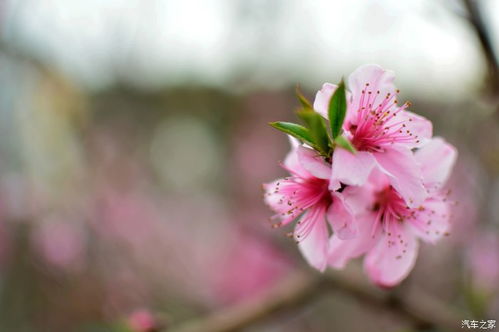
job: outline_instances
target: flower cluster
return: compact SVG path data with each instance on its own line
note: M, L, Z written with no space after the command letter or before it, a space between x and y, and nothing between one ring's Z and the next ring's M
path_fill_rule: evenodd
M297 113L306 126L285 122L276 122L271 125L289 135L292 147L282 166L289 172L289 176L264 185L266 203L276 212L274 228L296 222L293 235L305 259L316 269L323 271L328 267L341 269L353 258L364 256L364 268L370 279L379 286L390 287L402 281L413 268L418 252L419 240L434 243L449 232L449 208L443 187L451 171L457 155L456 149L441 138L432 136L432 125L430 121L407 110L409 103L399 104L397 99L399 91L393 85L394 73L375 65L363 65L348 77L348 90L342 81L338 86L326 82L317 93L313 105L298 93L302 107Z

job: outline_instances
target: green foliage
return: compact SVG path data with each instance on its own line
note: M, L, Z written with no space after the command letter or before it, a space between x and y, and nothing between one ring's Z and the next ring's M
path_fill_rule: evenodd
M346 95L344 82L345 81L341 80L329 103L328 111L328 115L330 123L332 138L335 139L341 134L342 127L346 113L347 106L346 99Z
M339 146L353 153L357 152L352 145L345 137L341 136L343 123L345 118L347 106L345 86L343 79L339 84L337 89L330 99L328 108L329 126L326 119L325 119L313 109L313 107L309 100L304 96L297 87L296 94L301 106L297 112L298 117L304 122L305 126L288 122L271 122L270 125L275 128L298 139L302 142L306 143L312 147L325 157L330 158L335 146Z
M325 121L322 116L310 109L303 108L297 112L298 115L307 125L314 144L318 148L319 152L325 156L329 156L331 148L330 141L327 132L327 127Z
M297 97L301 104L303 108L312 110L313 108L311 104L308 100L301 92L298 86L297 85L295 92Z
M270 125L275 128L300 140L301 141L309 144L315 147L315 145L309 129L306 128L298 124L287 122L271 122Z
M343 136L337 136L335 140L336 145L341 147L353 153L355 153L357 152L355 148L348 139Z

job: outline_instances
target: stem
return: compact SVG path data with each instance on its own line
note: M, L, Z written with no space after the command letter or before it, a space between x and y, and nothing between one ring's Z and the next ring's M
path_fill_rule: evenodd
M499 68L498 59L494 49L492 40L484 20L477 0L462 0L468 13L468 20L475 32L479 40L488 68L488 84L490 84L490 91L493 95L498 93L499 89Z
M200 319L193 322L189 322L182 326L176 329L172 328L171 332L220 332L237 331L282 310L286 309L288 310L306 304L320 294L322 289L323 284L321 279L304 273L296 273L262 296L251 300L222 310Z
M179 327L168 330L174 332L221 332L238 331L268 317L277 312L289 310L308 303L323 294L328 290L338 290L354 297L363 303L379 309L383 309L407 320L415 328L433 328L446 331L456 331L460 330L461 319L445 305L434 298L419 291L408 297L394 291L384 291L367 284L360 280L349 275L337 273L328 273L321 275L298 272L269 292L265 295L247 302L236 305L212 314L198 320L186 323Z

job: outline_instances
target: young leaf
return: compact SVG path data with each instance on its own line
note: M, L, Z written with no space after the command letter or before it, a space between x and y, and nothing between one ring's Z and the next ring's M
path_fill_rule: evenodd
M298 85L297 84L295 92L302 106L307 109L313 109L313 108L310 102L301 92Z
M328 115L330 123L332 138L335 139L340 135L347 108L345 86L342 79L330 100L328 111Z
M348 139L343 136L337 136L335 140L336 145L341 147L345 149L350 152L355 154L357 151L355 148Z
M298 116L306 123L309 128L309 131L312 138L320 153L325 156L329 156L330 150L329 139L328 137L326 124L324 119L322 116L310 109L302 109L297 112Z
M279 130L311 145L316 146L312 137L310 133L309 129L297 124L288 122L271 122L270 125L275 128Z

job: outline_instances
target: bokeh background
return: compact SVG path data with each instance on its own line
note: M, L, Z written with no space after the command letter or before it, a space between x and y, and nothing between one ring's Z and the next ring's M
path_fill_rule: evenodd
M499 51L499 0L416 0L308 1L292 0L6 0L0 1L0 332L56 332L153 331L147 326L159 324L167 331L196 318L259 297L297 271L308 270L293 241L284 236L286 230L271 230L267 220L272 213L262 203L261 184L285 174L278 164L288 149L286 137L266 125L268 121L292 120L297 103L293 93L297 83L310 99L325 81L336 82L362 64L375 63L395 71L402 97L413 102L412 110L434 121L434 131L459 148L459 159L449 185L454 203L452 235L435 246L424 245L413 273L401 287L423 289L463 313L462 319L499 319L499 78L496 59ZM344 294L331 293L310 304L259 322L244 331L411 331L406 321L364 305Z

